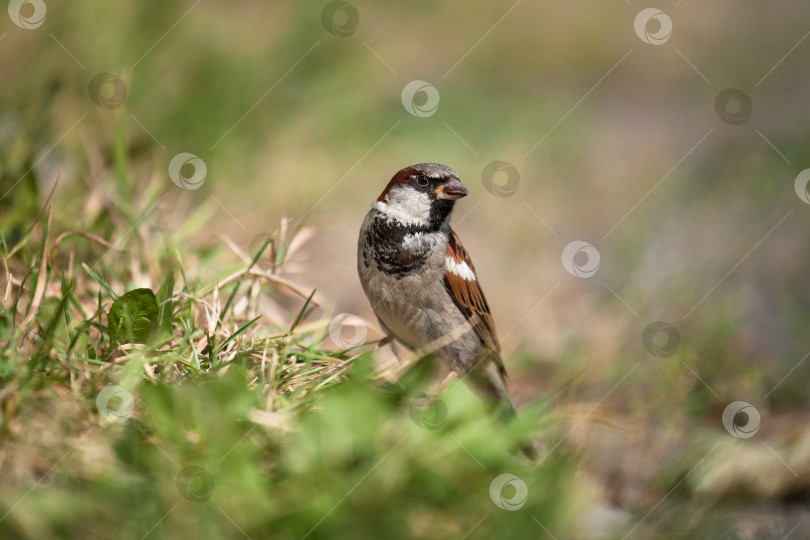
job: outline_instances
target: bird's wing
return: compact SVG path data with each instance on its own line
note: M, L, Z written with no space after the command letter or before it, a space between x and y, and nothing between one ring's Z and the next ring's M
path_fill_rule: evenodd
M471 321L474 330L486 348L493 352L500 370L504 370L500 356L500 348L493 319L488 304L480 287L479 280L469 255L462 245L457 235L451 229L446 256L444 285L457 306Z

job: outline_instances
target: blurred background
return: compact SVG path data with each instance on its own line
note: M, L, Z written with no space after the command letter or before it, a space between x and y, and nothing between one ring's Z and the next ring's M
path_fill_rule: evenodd
M673 505L683 489L713 504L742 496L740 505L721 511L723 527L745 538L784 537L799 522L795 538L810 535L810 470L808 326L810 319L810 196L807 188L810 136L810 3L696 2L568 2L440 3L199 1L79 2L9 2L9 15L0 25L0 211L5 231L24 232L62 170L54 221L72 229L91 231L99 212L88 192L123 200L158 180L163 189L155 214L171 229L200 211L207 217L193 235L195 245L214 246L228 238L247 252L286 217L291 228L314 227L314 235L291 263L293 280L316 290L331 310L374 320L355 272L357 233L365 212L397 169L430 160L454 167L472 194L457 205L453 225L472 256L497 323L518 404L543 396L562 410L580 411L569 432L607 505L629 510ZM116 154L126 154L135 187L125 185L113 165ZM192 183L173 182L169 163L183 152L173 174ZM745 403L732 411L724 429L723 414L736 401Z

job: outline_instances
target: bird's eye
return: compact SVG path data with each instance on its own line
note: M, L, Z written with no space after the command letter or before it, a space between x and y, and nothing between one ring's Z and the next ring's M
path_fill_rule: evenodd
M416 182L417 186L422 187L427 187L429 184L429 179L424 175L418 175L416 178Z

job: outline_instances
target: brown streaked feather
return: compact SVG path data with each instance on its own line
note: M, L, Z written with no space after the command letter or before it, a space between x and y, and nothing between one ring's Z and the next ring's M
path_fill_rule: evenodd
M476 277L475 281L468 280L451 272L445 266L445 285L456 305L466 316L477 320L473 327L476 333L486 348L495 353L493 356L500 370L504 370L500 354L500 348L491 311L480 287L477 274L468 253L464 248L455 232L451 230L447 250L447 257L452 259L458 264L465 263Z
M378 198L377 200L381 202L386 202L388 194L394 187L410 183L411 179L411 175L418 173L418 170L408 167L399 171L394 175Z

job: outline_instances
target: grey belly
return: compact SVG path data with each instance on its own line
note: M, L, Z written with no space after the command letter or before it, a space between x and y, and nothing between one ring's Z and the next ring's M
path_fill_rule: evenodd
M443 276L430 276L423 273L398 279L379 271L373 266L364 270L367 275L364 283L367 295L375 313L396 339L411 349L427 353L433 351L454 370L466 373L473 365L481 344L474 331L458 332L466 324L466 318L452 301L443 284ZM455 332L457 336L447 343L445 337ZM437 349L436 341L443 341L444 345Z

